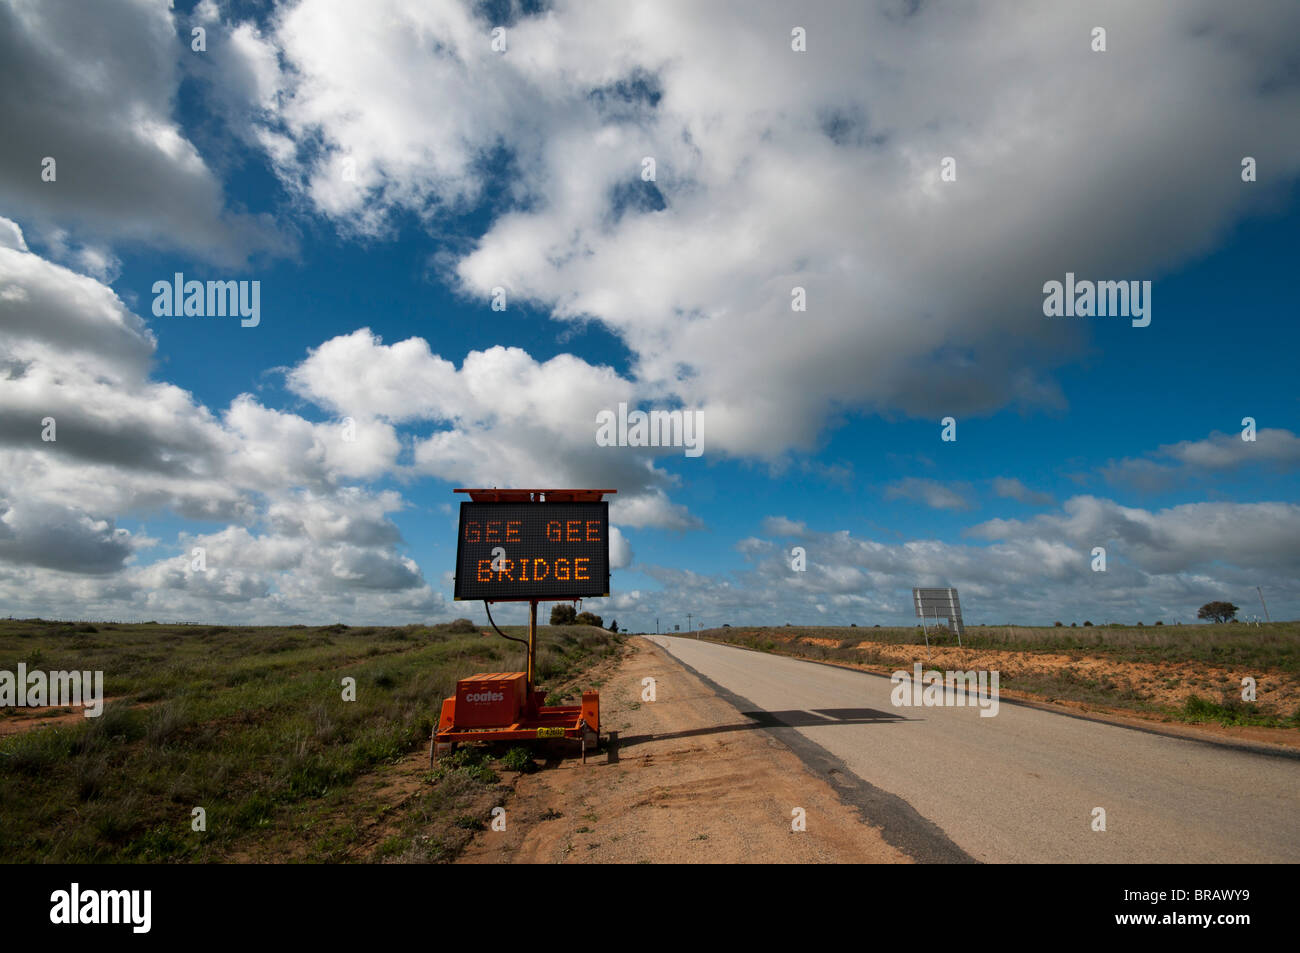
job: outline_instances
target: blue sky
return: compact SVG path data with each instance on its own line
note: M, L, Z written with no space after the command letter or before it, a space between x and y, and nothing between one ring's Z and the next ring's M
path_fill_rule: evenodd
M1287 6L1258 3L1239 22L1208 4L1026 13L999 3L964 12L828 6L803 16L808 51L790 49L791 16L780 7L681 9L681 34L560 3L543 12L384 2L363 13L308 0L274 6L124 3L103 5L103 45L75 46L84 22L4 2L3 41L34 85L4 100L9 138L0 155L0 211L15 236L1 244L0 374L0 595L14 613L69 617L391 623L482 615L481 605L450 603L456 485L616 486L613 596L586 606L637 630L701 617L708 624L904 624L911 585L957 585L970 622L1190 620L1201 602L1227 597L1254 615L1261 584L1275 619L1300 612L1295 298L1299 84L1285 71ZM701 412L706 452L595 446L593 412L619 404ZM1071 270L1081 279L1152 281L1152 324L1134 328L1127 317L1044 317L1042 285ZM153 315L151 286L180 271L189 279L260 281L261 322ZM1088 48L1094 19L1120 42L1104 52ZM110 80L99 84L64 61L74 51ZM342 417L358 421L360 444L337 442ZM789 310L794 285L809 288L809 312ZM38 439L47 412L68 437ZM1108 572L1091 571L1092 547L1107 547ZM57 155L59 179L42 182L40 161ZM1258 180L1242 182L1241 157L1258 159ZM941 417L957 419L957 441L941 441ZM496 285L509 289L505 312L489 306ZM792 546L807 550L806 571L789 567ZM643 182L644 156L657 158L658 181ZM1240 440L1243 416L1256 419L1257 440ZM489 47L498 24L507 26L505 52ZM204 548L211 570L190 565L192 547ZM939 175L947 155L956 156L955 182Z

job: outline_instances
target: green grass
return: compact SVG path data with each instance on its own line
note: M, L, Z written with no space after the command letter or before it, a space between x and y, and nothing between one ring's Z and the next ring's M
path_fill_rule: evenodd
M1238 725L1270 727L1300 727L1300 711L1288 718L1280 718L1273 714L1262 711L1257 703L1242 701L1231 697L1223 702L1217 702L1192 695L1186 699L1181 710L1176 713L1181 720L1189 722L1214 723L1226 726Z
M221 861L270 845L299 860L348 860L364 811L383 812L383 799L362 805L356 786L426 745L442 699L453 693L456 680L476 672L523 670L523 646L475 633L452 633L448 626L364 627L249 627L94 624L0 620L0 669L103 670L105 696L114 697L101 716L0 737L0 862ZM455 821L499 781L487 754L466 754L435 772L395 823L424 822L400 847L388 837L375 851L378 857L444 860L459 842ZM583 666L617 651L621 639L588 627L540 628L539 672L551 683L575 676ZM205 808L207 832L191 831L191 809ZM341 679L355 678L356 701L343 701ZM23 710L3 709L0 718L23 718Z

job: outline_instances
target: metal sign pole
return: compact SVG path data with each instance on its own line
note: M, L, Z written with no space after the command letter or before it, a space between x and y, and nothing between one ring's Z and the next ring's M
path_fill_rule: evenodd
M956 604L956 589L949 588L948 593L951 616L950 621L957 635L959 646L961 648L961 626L960 613Z
M529 632L526 681L530 699L534 686L534 667L538 600L530 600L529 623Z

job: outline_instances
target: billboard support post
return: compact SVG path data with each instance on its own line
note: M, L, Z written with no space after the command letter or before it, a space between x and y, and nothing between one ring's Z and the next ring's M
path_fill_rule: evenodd
M535 684L535 652L537 625L537 617L538 599L530 600L529 623L529 631L526 684L529 692L533 691Z

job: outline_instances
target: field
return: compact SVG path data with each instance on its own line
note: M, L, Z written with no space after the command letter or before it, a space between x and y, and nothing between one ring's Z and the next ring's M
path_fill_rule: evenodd
M922 628L832 627L745 627L710 629L699 633L702 638L882 672L911 668L915 661L938 668L999 670L1001 691L1040 699L1116 709L1172 721L1269 728L1300 728L1300 622L1279 622L1258 626L1235 622L1222 625L1049 627L967 626L959 649L954 635L931 628L928 654ZM1242 678L1256 679L1256 701L1242 700Z
M524 752L462 750L429 771L425 751L441 699L451 694L457 679L476 672L523 670L523 647L468 626L346 627L240 627L165 625L69 624L36 620L0 620L0 670L103 670L107 703L101 716L87 719L80 710L0 708L0 862L435 861L451 859L500 799L503 772L532 766ZM554 703L593 684L576 681L590 666L621 651L621 637L587 626L539 627L538 678ZM355 701L343 701L343 678L355 678ZM206 831L192 830L195 807L206 813ZM508 634L526 637L526 628L506 627Z

